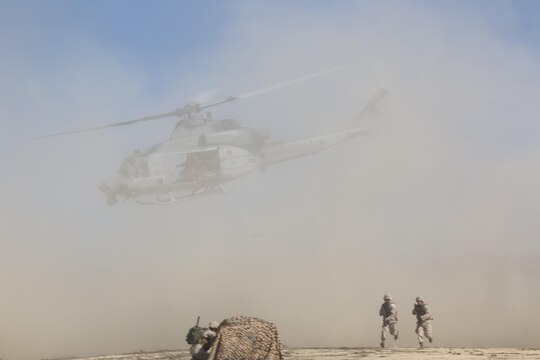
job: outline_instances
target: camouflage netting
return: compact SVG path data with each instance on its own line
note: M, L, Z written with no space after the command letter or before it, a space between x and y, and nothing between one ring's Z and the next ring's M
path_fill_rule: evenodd
M210 360L282 360L281 347L276 326L266 321L255 318L242 316L238 316L224 320L221 324L215 341L211 350Z

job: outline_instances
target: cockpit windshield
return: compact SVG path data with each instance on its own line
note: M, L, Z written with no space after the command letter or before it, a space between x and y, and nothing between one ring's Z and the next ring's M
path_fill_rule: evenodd
M119 173L124 176L130 178L136 178L147 177L149 176L148 163L148 157L143 155L137 155L133 154L128 156L124 159L120 168Z

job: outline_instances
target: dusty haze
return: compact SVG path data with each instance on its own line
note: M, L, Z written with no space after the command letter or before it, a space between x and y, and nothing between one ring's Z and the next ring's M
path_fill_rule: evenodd
M380 320L378 312L384 292L394 295L400 316L400 346L415 346L414 319L410 314L415 295L423 295L433 310L435 345L473 347L539 347L540 245L540 191L539 54L508 39L476 11L459 7L444 14L425 5L388 2L347 4L347 10L314 5L310 11L285 3L252 4L237 2L236 16L218 44L203 50L198 68L186 69L181 64L159 68L154 79L138 68L126 66L116 53L76 34L58 32L58 42L69 48L62 65L44 63L40 69L28 60L31 49L21 48L18 39L31 39L48 24L38 12L22 6L12 11L25 19L22 27L4 31L1 38L1 66L0 152L2 200L0 207L0 357L6 360L183 348L185 332L200 314L204 322L244 314L276 322L284 344L291 346L378 346ZM371 135L313 156L277 165L227 185L232 193L171 206L141 207L129 203L109 208L97 190L98 183L116 171L125 152L165 140L175 120L42 141L27 141L32 136L126 120L174 109L204 90L218 87L218 97L237 94L342 64L342 70L282 90L217 108L214 117L236 117L248 126L269 128L274 139L290 139L346 128L372 95L382 87L391 93ZM504 13L506 4L495 3L488 11ZM156 83L166 96L155 96L152 90Z

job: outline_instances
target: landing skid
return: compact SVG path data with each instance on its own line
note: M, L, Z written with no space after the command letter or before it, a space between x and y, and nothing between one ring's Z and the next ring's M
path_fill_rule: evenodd
M172 194L173 193L163 194L168 196L164 197L157 196L153 199L135 199L136 203L143 205L166 205L178 203L210 196L224 194L232 191L233 190L225 191L221 189L218 191L194 192L186 195Z

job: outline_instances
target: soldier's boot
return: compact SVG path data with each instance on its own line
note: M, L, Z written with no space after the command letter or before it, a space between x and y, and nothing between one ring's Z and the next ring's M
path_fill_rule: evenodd
M419 343L419 348L418 349L420 350L424 348L423 343Z
M396 341L397 339L398 341L399 333L397 330L396 333L394 334L394 338Z
M430 337L429 340L430 344L431 343L433 342L433 338Z
M380 346L382 348L386 347L385 346L385 345L384 341L381 341Z

